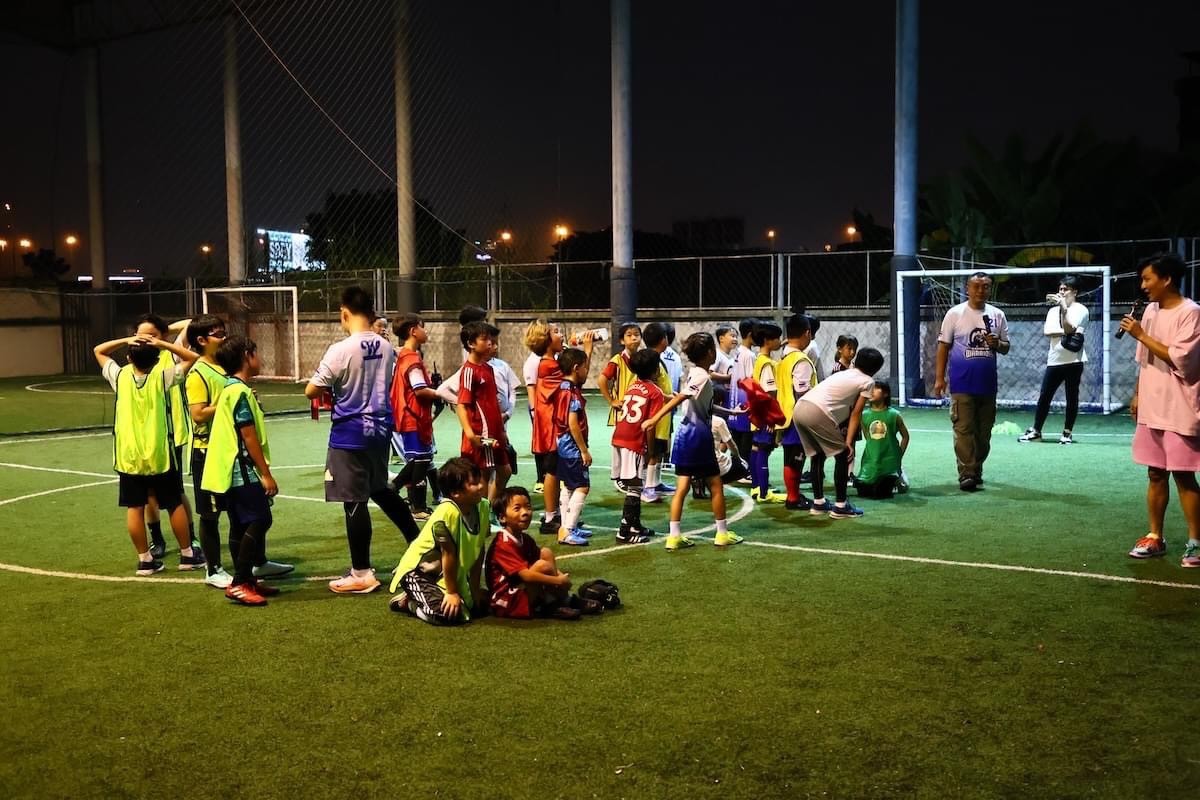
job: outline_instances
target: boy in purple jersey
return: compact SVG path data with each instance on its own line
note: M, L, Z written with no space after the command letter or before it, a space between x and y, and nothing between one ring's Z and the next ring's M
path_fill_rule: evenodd
M352 567L345 576L328 584L335 593L370 593L380 586L371 567L370 552L372 529L367 500L375 501L410 543L420 532L406 503L388 487L388 459L393 423L390 392L396 358L392 345L373 331L374 314L371 295L359 287L349 287L341 294L341 326L349 336L329 347L304 392L310 400L319 397L324 390L331 390L334 400L325 474L326 501L343 503Z

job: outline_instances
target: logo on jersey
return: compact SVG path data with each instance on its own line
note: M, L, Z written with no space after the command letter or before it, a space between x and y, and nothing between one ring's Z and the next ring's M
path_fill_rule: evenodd
M381 348L383 343L382 339L377 338L373 340L365 340L361 342L361 347L364 352L363 361L378 360L382 358Z
M994 358L994 353L988 345L987 338L987 331L984 327L973 328L969 335L965 351L965 357L970 358Z

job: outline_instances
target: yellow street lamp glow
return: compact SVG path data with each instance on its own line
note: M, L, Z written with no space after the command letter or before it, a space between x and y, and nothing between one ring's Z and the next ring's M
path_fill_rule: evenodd
M4 250L6 249L8 245L8 241L5 239L0 239L0 250Z
M65 243L69 246L73 246L77 244L79 240L76 236L72 235L65 236Z
M501 240L506 243L511 242L513 236L510 231L502 231L500 235Z
M23 238L18 241L19 246L23 249L31 249L33 246L33 242L29 239Z
M846 234L851 237L857 234L857 230L855 226L851 225L846 227Z
M567 238L570 232L567 226L562 224L558 224L560 225L556 225L554 231L557 238L561 240Z
M207 255L212 251L212 246L205 244L200 247L201 252Z
M776 236L776 231L773 229L769 229L767 232L767 237L770 239L774 239Z
M832 245L828 243L824 245L824 251L827 252L831 252L832 250Z

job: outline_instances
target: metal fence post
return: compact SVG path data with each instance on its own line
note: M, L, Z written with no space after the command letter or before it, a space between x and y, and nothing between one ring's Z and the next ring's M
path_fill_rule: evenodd
M871 293L870 289L871 285L871 250L865 251L866 259L866 298L865 307L870 308L871 304Z
M561 289L561 270L562 266L561 261L555 263L555 311L561 311L562 304Z
M702 256L698 260L698 294L697 301L698 305L701 309L705 308L704 299L704 261Z

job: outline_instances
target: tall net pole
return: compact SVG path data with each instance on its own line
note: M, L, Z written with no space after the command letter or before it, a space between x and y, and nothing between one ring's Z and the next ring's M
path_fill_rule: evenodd
M394 69L397 221L398 237L398 289L397 306L399 310L415 312L419 309L416 281L417 258L414 216L411 144L411 106L408 61L408 0L395 0L394 15ZM386 298L379 297L376 306L381 309L386 308Z
M918 76L919 0L897 0L896 11L895 121L894 144L894 254L891 266L893 286L898 286L897 273L916 268L917 228ZM893 381L902 375L909 386L915 387L920 380L919 349L919 296L893 292L891 302L893 336L891 366ZM900 319L908 321L905 327L897 324ZM902 351L905 357L902 364L898 356ZM904 347L899 341L904 336Z
M613 261L610 279L610 301L613 327L623 321L636 319L637 291L633 260L631 62L631 17L630 0L611 0L611 107L612 149ZM614 335L611 339L614 354L621 345Z
M231 286L245 283L246 271L245 247L246 243L243 212L243 187L239 104L238 100L239 86L237 52L237 21L232 14L224 17L224 71L223 75L225 162L227 221L228 278Z

